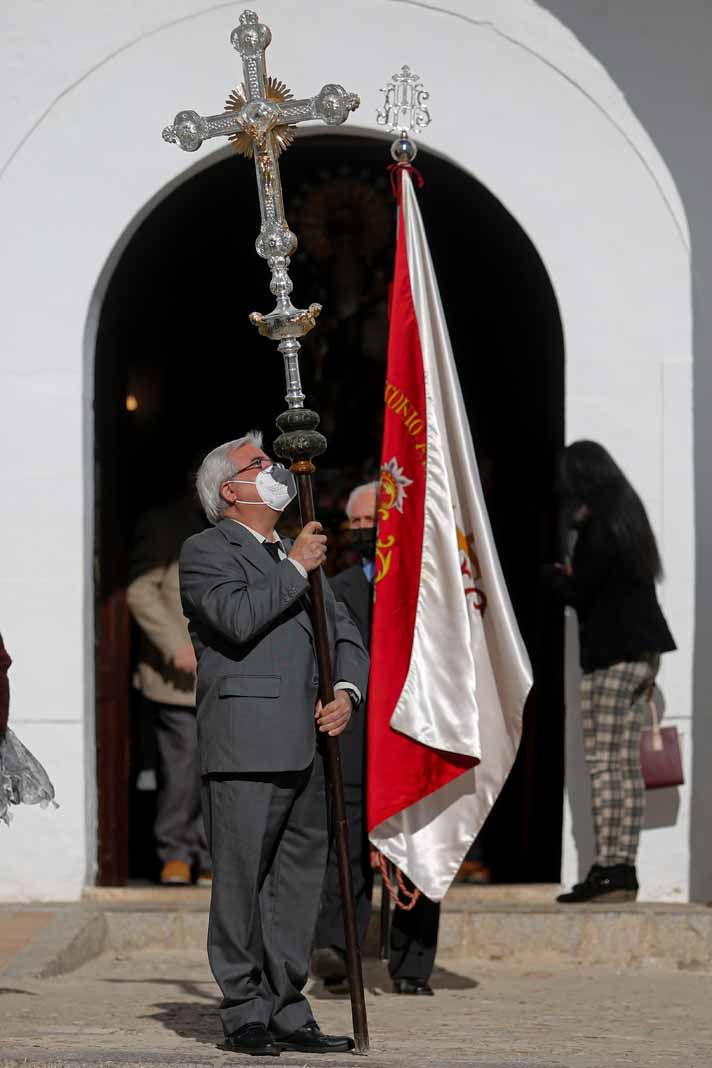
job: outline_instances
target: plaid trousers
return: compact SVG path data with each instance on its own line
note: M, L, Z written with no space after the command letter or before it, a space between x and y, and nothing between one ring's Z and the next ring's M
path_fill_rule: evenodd
M645 789L640 766L639 748L641 731L648 713L647 691L655 678L658 666L646 661L618 663L607 668L584 674L581 683L581 710L585 755L591 781L594 829L596 845L596 863L606 867L618 864L634 865L644 815Z

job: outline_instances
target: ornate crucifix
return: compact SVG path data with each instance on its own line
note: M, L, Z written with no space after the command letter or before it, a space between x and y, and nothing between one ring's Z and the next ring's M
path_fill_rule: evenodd
M317 430L319 415L304 407L298 360L301 338L313 328L322 306L313 303L306 309L295 308L291 301L292 284L289 274L290 258L298 244L285 219L278 161L279 154L292 143L294 124L309 120L320 120L331 126L342 124L359 105L359 98L339 85L327 84L313 98L294 100L284 84L266 76L265 52L272 34L253 11L243 11L239 26L231 33L231 42L242 58L244 84L229 95L223 114L203 117L193 111L179 111L172 125L163 129L163 138L187 151L196 151L209 137L228 136L242 155L254 156L261 214L261 227L256 243L257 254L266 259L271 272L270 290L276 299L275 309L265 315L255 312L249 316L261 335L277 342L284 359L288 409L275 420L281 432L274 445L277 455L291 460L298 487L302 523L315 520L313 488L314 458L326 449L326 439ZM327 780L333 808L335 835L342 897L355 1046L355 1053L366 1054L369 1043L363 983L353 892L338 738L325 735ZM313 624L322 704L330 703L334 696L321 569L309 572Z
M228 96L223 114L202 117L193 111L181 111L163 132L165 141L178 144L186 151L195 151L210 137L227 136L243 156L254 156L261 214L261 228L256 244L258 255L267 260L272 274L270 289L277 301L274 310L266 316L254 311L249 317L262 335L277 341L284 358L287 389L286 399L290 408L302 408L303 402L298 364L299 339L313 328L322 306L312 303L306 311L295 308L291 302L292 283L288 273L290 258L297 246L297 237L290 230L285 217L278 161L279 156L293 141L295 123L318 119L330 126L342 125L360 103L358 96L335 84L326 84L315 97L295 101L284 83L266 76L265 51L271 40L271 33L254 12L247 10L242 13L239 26L231 33L231 42L242 58L244 84Z

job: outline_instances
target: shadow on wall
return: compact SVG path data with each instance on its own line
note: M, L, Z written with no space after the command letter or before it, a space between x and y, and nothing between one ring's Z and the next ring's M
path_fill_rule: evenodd
M565 731L567 792L571 811L572 831L577 851L579 880L584 879L594 859L594 842L590 782L584 754L582 726L579 711L579 689L580 677L577 620L572 609L566 609L566 648L567 652L565 670L566 722ZM678 787L646 791L644 831L676 825L680 808L680 793ZM660 720L664 714L664 700L659 690L655 692Z
M712 811L712 706L712 614L709 609L712 602L712 574L708 574L707 554L709 549L702 543L712 526L712 522L706 520L704 528L698 518L698 531L701 527L705 533L698 534L697 577L697 600L693 688L693 717L691 722L692 742L690 852L690 897L692 901L710 902L712 898L712 835L710 829L710 815ZM698 512L710 508L704 492L698 494ZM703 478L710 478L706 469Z
M680 806L680 790L676 787L648 791L646 795L646 804L644 830L673 826L677 823Z

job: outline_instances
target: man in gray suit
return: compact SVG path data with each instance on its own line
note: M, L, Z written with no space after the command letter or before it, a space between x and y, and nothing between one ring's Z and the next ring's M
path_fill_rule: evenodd
M307 600L307 573L324 563L327 542L318 523L308 523L293 543L279 540L274 529L280 514L296 493L293 476L264 453L260 434L252 433L214 449L203 461L196 480L201 503L213 527L186 540L180 559L181 596L197 658L197 723L203 785L203 815L214 869L207 950L212 970L223 994L221 1013L226 1049L257 1055L278 1055L283 1049L312 1053L347 1051L353 1045L348 1037L323 1035L303 994L327 851L327 812L319 734L340 735L361 703L367 686L368 658L356 626L325 587L327 619L336 684L334 701L323 708L318 700L318 677Z

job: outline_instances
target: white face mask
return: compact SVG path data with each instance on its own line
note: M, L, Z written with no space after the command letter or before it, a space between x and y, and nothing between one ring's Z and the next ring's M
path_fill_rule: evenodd
M294 476L281 465L272 465L261 470L257 476L255 481L234 479L228 480L228 484L247 484L255 486L261 502L238 500L234 502L246 505L256 505L263 503L272 509L279 512L283 511L295 497L297 492Z

